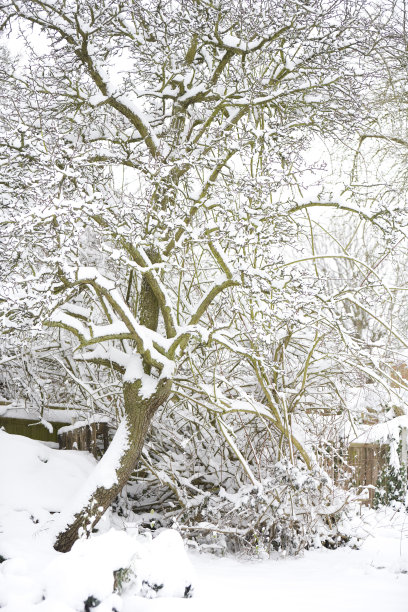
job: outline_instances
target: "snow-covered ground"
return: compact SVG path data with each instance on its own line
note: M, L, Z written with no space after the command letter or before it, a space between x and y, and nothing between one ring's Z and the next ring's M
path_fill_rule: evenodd
M86 610L128 612L202 612L268 610L331 612L343 611L404 612L408 611L408 514L389 510L380 512L364 511L362 518L355 516L350 527L360 536L366 536L360 550L345 547L332 551L325 549L307 551L302 557L248 561L184 552L181 540L175 531L163 531L154 539L138 536L136 529L129 525L126 530L112 529L108 518L101 526L100 532L90 539L78 542L69 553L63 554L53 551L47 528L52 522L54 513L59 511L93 467L95 461L87 453L55 450L41 443L0 432L0 555L5 559L0 565L0 608L6 612L70 612ZM113 571L130 565L133 569L133 582L124 588L121 597L113 592ZM90 607L95 602L90 595L102 602L96 607ZM193 590L193 598L183 598L184 593L190 595Z
M396 522L391 528L378 526L374 529L375 537L370 537L359 551L346 547L332 551L324 549L305 552L304 557L254 563L243 563L230 559L195 558L195 567L200 579L200 586L197 592L197 606L190 610L284 610L288 612L343 612L347 611L370 612L406 612L408 608L408 519L405 527L402 520L399 528ZM170 608L141 606L138 610L170 610ZM406 536L401 538L404 527ZM124 608L130 612L134 608Z

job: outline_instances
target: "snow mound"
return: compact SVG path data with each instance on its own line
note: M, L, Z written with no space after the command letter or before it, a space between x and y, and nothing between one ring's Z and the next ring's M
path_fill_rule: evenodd
M151 536L139 536L122 530L110 529L109 518L105 518L98 524L99 533L87 539L77 541L70 552L63 554L53 550L51 533L55 517L79 490L95 466L95 460L87 452L55 450L40 442L19 436L8 434L0 430L0 503L0 608L6 612L81 612L94 609L103 612L120 611L127 599L139 606L143 598L163 597L168 598L191 597L195 581L193 569L187 556L181 536L173 530L162 530L153 540Z
M106 533L76 542L71 551L65 554L57 556L44 570L44 585L46 598L56 602L62 602L75 609L81 609L85 601L95 600L106 603L118 598L112 591L119 589L121 593L135 597L188 597L192 595L194 580L193 570L184 548L181 536L173 530L164 530L154 539L143 536L135 537L124 532L111 529ZM68 579L61 580L62 575Z
M114 571L129 563L135 548L133 539L124 532L116 531L112 529L106 533L89 539L77 541L70 552L57 555L44 570L43 575L44 594L47 600L57 603L62 602L75 610L83 610L84 602L93 598L101 602L109 598L113 594L114 580Z
M128 569L125 573L123 589L128 595L145 597L151 599L158 597L175 597L188 598L192 597L194 591L195 577L193 568L184 548L184 543L178 532L166 528L153 539L148 538L144 545L139 547L132 559Z
M82 482L91 471L95 464L95 460L89 453L82 451L56 450L40 442L22 436L10 434L0 430L0 484L1 497L0 502L15 510L27 510L34 514L43 510L54 512L60 511L72 497L78 487L78 483Z

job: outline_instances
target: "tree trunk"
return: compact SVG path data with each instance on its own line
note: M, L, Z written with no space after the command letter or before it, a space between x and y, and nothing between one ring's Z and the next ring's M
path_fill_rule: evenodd
M108 450L97 466L102 475L105 467L109 472L112 460L115 464L116 482L109 487L98 486L97 479L93 489L85 497L85 501L74 515L57 534L54 547L57 551L66 552L70 550L76 540L83 534L89 535L96 524L126 484L140 457L149 426L156 411L168 399L171 388L171 380L164 379L159 382L156 391L149 397L145 398L140 394L141 380L130 383L125 383L123 388L125 411L124 421L116 433ZM127 434L126 443L122 449L122 437ZM116 459L118 452L120 456Z

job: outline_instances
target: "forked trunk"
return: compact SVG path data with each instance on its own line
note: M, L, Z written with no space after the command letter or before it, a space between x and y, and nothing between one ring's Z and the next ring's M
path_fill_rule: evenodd
M125 409L125 421L119 429L106 453L97 466L102 475L105 463L108 471L111 467L110 462L115 462L116 482L108 487L98 485L97 479L93 490L89 490L89 495L85 494L84 501L72 520L67 523L57 535L54 547L57 551L68 552L81 534L90 534L93 528L126 484L140 457L149 426L156 411L166 400L170 394L171 386L171 380L161 380L158 384L156 391L147 399L140 394L141 380L130 383L125 383L123 389ZM117 438L124 437L126 442L121 449L121 440ZM120 457L115 459L119 451Z

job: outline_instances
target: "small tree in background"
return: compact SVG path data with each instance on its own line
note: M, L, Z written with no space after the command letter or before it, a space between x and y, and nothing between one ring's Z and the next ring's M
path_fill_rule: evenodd
M402 446L401 440L398 445L395 441L391 441L390 446L385 456L384 465L379 475L376 485L377 488L374 495L373 507L377 508L383 505L388 506L392 505L392 502L398 502L404 505L408 508L407 490L407 465L400 461Z

